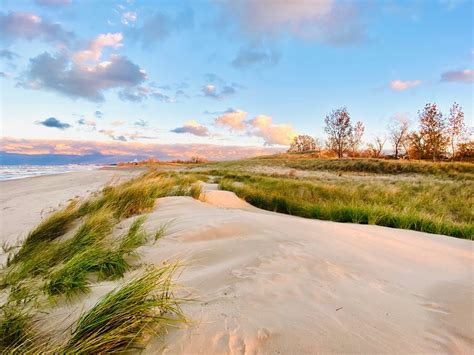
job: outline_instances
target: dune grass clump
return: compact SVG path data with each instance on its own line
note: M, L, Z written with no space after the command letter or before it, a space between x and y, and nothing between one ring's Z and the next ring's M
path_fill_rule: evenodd
M123 277L125 273L131 269L130 264L126 261L125 256L133 254L135 249L147 242L148 236L142 227L146 217L141 216L134 221L126 234L121 239L118 246L105 246L100 239L91 244L81 252L76 252L73 257L62 265L48 277L48 280L44 287L45 292L50 296L64 295L69 298L78 293L85 293L89 291L90 287L89 275L95 274L98 281L118 279ZM113 243L109 239L108 244Z
M19 261L28 259L33 254L44 246L45 243L48 243L56 239L66 233L77 217L77 201L73 201L65 208L55 212L42 221L37 227L30 232L17 253L8 261L8 265L17 263Z
M177 300L172 295L172 276L177 266L169 264L158 268L151 269L108 294L89 310L80 317L70 337L61 352L68 353L99 353L120 352L133 349L142 349L145 335L154 334L163 327L184 319Z
M29 340L31 337L30 320L31 316L25 310L18 307L14 307L8 304L2 306L0 310L1 317L0 318L0 353L13 353L12 349L15 349L19 352L28 346Z

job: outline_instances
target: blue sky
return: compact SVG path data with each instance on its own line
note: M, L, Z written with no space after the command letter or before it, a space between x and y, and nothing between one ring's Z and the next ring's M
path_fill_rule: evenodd
M360 120L366 125L365 142L384 132L391 118L402 117L415 121L417 112L428 102L436 102L445 114L455 100L463 107L468 125L472 126L474 45L473 40L473 2L460 0L400 1L361 1L355 2L331 0L255 1L177 1L3 0L0 16L1 38L0 50L2 137L3 151L23 153L83 153L109 150L125 152L145 145L168 146L179 144L214 145L209 151L210 158L221 146L237 146L254 147L259 153L262 147L283 148L297 132L324 138L323 125L324 116L333 109L346 105L354 121Z

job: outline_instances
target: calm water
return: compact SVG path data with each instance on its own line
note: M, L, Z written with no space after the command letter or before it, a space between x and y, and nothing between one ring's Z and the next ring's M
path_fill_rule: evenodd
M20 165L12 166L0 165L0 181L7 180L18 179L37 176L46 175L58 174L72 172L85 171L94 170L102 167L98 165L79 165L71 164L69 165Z

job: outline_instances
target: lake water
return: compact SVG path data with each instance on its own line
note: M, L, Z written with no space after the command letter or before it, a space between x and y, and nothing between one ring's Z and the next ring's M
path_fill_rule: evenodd
M97 169L101 167L100 165L81 165L71 164L69 165L18 165L12 166L0 165L0 181L18 179L37 176L58 174L72 172L84 171L88 171Z

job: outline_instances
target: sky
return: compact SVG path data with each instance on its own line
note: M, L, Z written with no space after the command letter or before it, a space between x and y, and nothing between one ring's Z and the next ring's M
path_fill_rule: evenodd
M1 0L0 13L1 151L5 153L82 155L95 154L128 158L132 156L154 156L165 159L187 158L196 154L211 159L230 159L284 150L296 134L308 134L324 140L324 117L335 108L347 107L353 121L362 121L365 126L364 141L369 142L376 136L384 134L391 120L408 119L416 126L417 113L427 102L436 102L445 114L455 101L464 109L467 124L473 126L474 1L465 0L361 1L315 0L206 1L60 0Z

